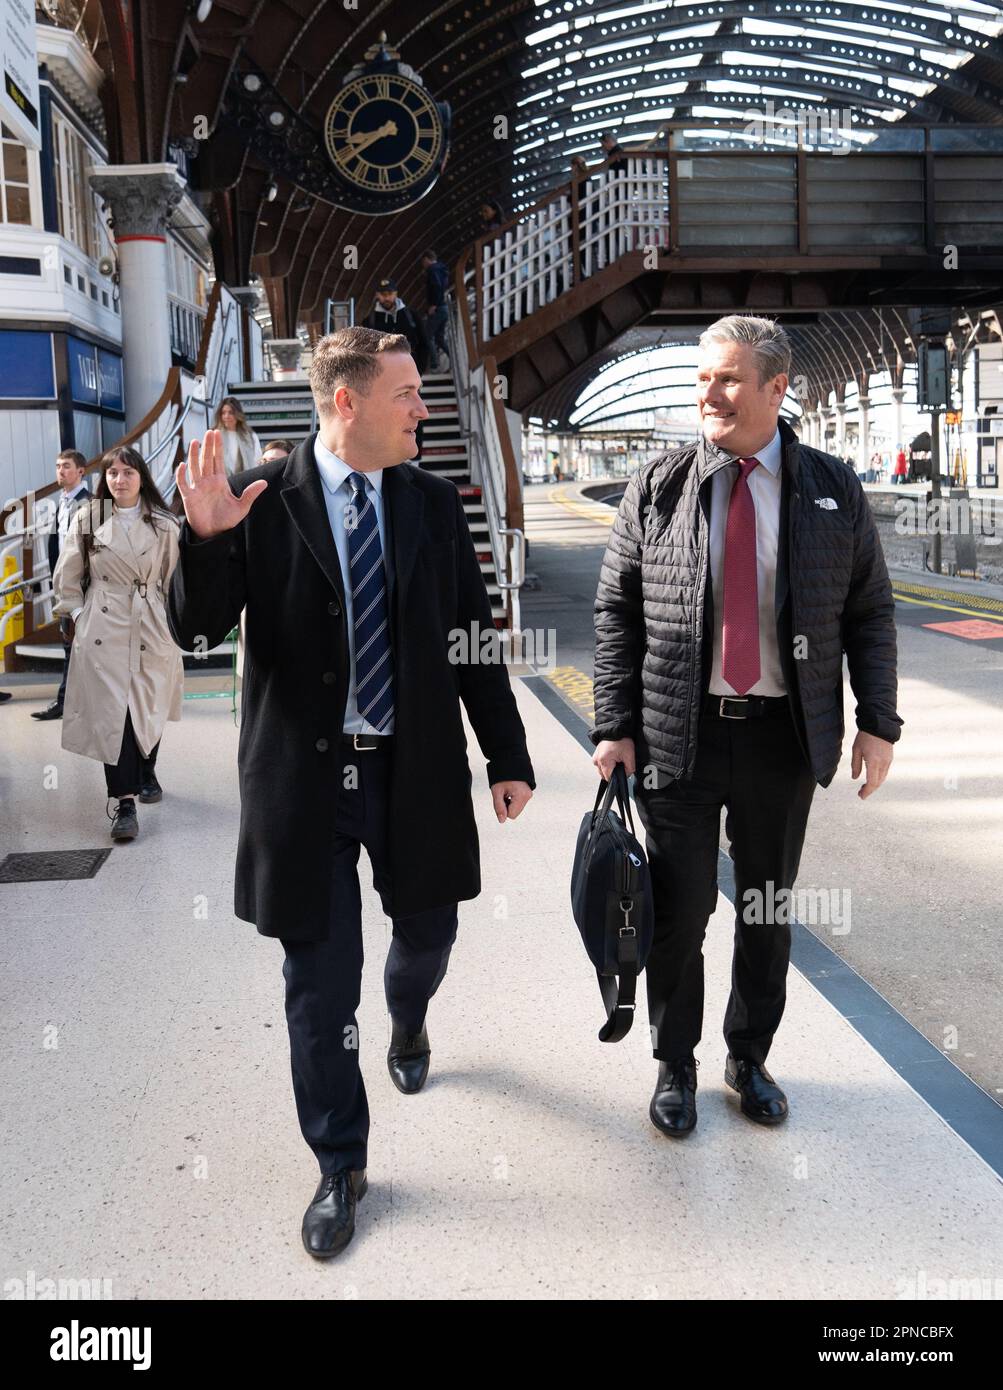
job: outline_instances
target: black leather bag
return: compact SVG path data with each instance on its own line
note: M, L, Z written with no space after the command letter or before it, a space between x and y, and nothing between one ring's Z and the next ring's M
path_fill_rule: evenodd
M626 774L622 764L617 764L610 782L601 781L593 812L583 817L578 836L571 883L572 910L588 954L596 971L608 1019L598 1035L601 1041L618 1042L629 1032L634 1016L637 977L644 968L653 940L654 920L650 875L644 851L635 837ZM619 814L612 807L615 798Z

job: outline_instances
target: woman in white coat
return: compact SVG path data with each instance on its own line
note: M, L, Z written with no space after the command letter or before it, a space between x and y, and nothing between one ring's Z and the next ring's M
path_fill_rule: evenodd
M225 470L230 476L255 467L261 462L262 448L258 435L249 425L240 402L235 397L227 396L222 399L216 413L214 428L222 432Z
M108 798L118 800L111 830L113 840L134 839L138 833L135 799L153 803L163 796L154 768L165 723L182 718L183 656L171 637L166 620L166 596L177 559L180 522L166 506L140 453L129 447L116 447L105 454L94 498L75 515L53 576L54 614L73 618L73 654L64 703L62 748L104 763Z

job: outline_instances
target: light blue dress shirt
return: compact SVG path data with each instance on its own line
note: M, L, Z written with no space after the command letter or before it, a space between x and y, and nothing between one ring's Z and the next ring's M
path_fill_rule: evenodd
M358 712L355 661L355 641L350 570L348 528L344 511L352 503L353 491L348 479L353 469L324 445L318 435L315 440L314 454L323 487L323 493L329 521L339 560L344 586L347 629L350 658L350 676L343 728L343 733L391 734L394 728L393 715L379 731ZM390 614L390 595L393 576L393 562L386 543L386 519L382 492L383 470L375 470L364 474L367 480L366 495L375 507L381 548L383 552L388 612Z

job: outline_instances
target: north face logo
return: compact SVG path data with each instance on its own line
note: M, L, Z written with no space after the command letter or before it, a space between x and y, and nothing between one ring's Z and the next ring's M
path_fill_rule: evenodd
M823 509L830 510L834 510L838 509L836 501L830 497L823 497L814 499L816 505Z

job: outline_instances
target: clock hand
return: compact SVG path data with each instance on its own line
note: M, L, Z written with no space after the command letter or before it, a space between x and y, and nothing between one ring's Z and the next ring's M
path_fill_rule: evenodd
M348 136L348 140L357 154L376 141L387 136L397 135L397 125L392 121L386 121L383 126L371 131Z

